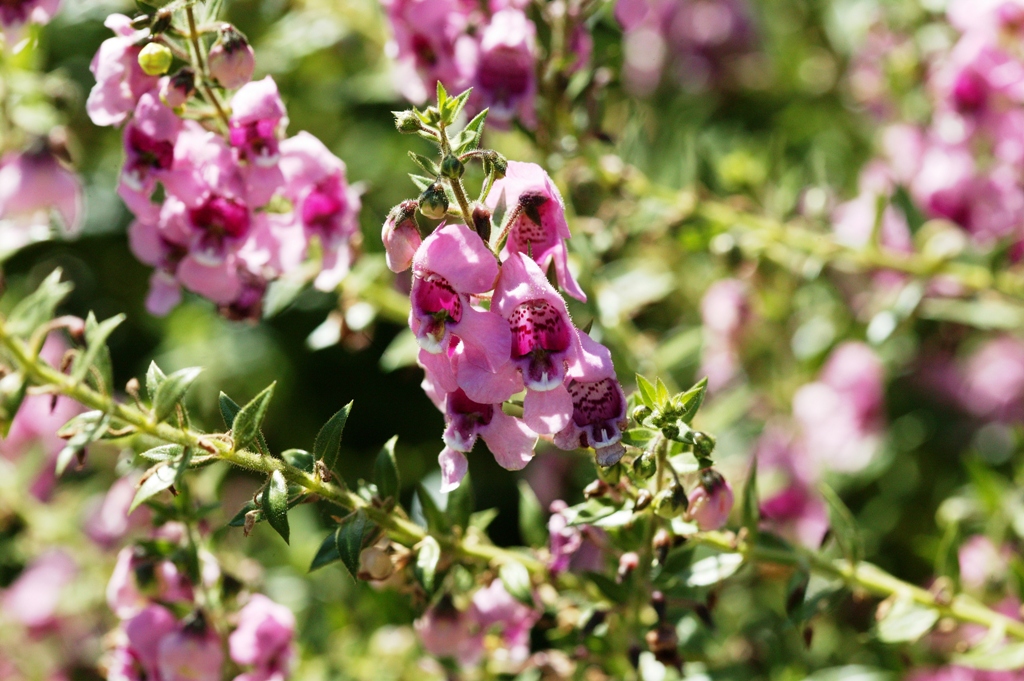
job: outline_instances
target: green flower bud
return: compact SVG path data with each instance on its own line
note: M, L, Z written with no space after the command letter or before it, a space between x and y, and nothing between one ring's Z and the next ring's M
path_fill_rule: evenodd
M656 473L657 465L653 453L646 452L635 459L632 464L635 475L642 479L649 479Z
M697 431L693 433L693 443L694 451L698 458L709 458L715 447L716 441L714 437L706 433Z
M685 512L688 506L688 502L684 490L679 485L673 485L672 487L661 491L655 497L652 504L654 512L659 516L666 519L671 519Z
M150 26L150 30L151 34L156 35L161 34L171 27L173 17L173 13L166 8L163 8L156 13Z
M461 178L465 170L465 166L456 156L449 154L442 160L441 169L441 174L450 179L457 179Z
M439 220L444 218L447 212L449 206L449 202L443 186L439 183L435 182L424 190L419 199L419 210L426 217Z
M159 76L168 72L173 60L173 55L169 48L159 43L151 42L141 49L138 58L138 62L143 71L148 75L153 76Z
M652 411L647 405L640 404L635 407L632 413L633 420L638 423L642 423L646 419L652 415Z
M641 511L647 508L652 503L653 495L648 489L641 489L638 493L634 505L634 511Z
M680 434L680 430L677 424L671 423L662 426L661 431L664 436L665 437L670 440L677 440Z
M504 178L506 174L508 162L506 158L497 152L492 152L491 156L489 160L492 165L495 178L498 179Z
M423 128L422 124L419 118L411 111L408 110L399 112L393 112L395 119L395 124L397 129L400 133L407 134L415 133Z

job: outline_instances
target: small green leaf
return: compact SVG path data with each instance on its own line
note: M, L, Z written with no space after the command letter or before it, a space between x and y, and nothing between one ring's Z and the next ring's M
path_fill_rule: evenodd
M190 447L184 449L182 457L177 467L174 485L179 488L181 487L186 472L189 469L194 452L194 448Z
M408 155L426 174L436 176L440 175L440 171L435 162L428 158L412 151L408 151Z
M520 479L518 483L519 491L519 523L520 533L523 539L529 546L537 548L546 545L548 541L548 533L545 521L544 512L536 495L526 480Z
M379 499L385 500L392 498L397 499L400 491L400 478L394 451L398 436L393 436L382 448L375 460L373 479L377 487Z
M237 415L241 408L237 403L224 393L222 391L219 396L219 406L226 429L231 430ZM261 452L270 452L262 432L259 432L257 438L257 446Z
M469 88L456 97L449 99L444 110L444 117L446 124L450 125L455 123L469 99L473 88Z
M202 370L198 367L192 367L177 371L169 375L161 382L156 390L153 405L154 418L158 423L166 420L174 411L176 406L183 398Z
M16 305L7 317L5 324L8 333L24 338L31 336L39 327L48 322L54 317L57 306L73 290L73 285L69 282L61 282L62 270L58 268L48 275L35 291L24 298Z
M853 563L859 562L863 556L863 546L858 525L852 513L833 489L825 483L820 483L818 487L820 492L828 505L832 532L845 558Z
M610 500L603 497L588 500L565 509L561 514L566 518L568 526L573 526L585 524L592 524L603 518L610 516L620 509Z
M469 522L475 507L475 500L471 476L467 473L457 488L448 493L446 513L453 525L464 529Z
M262 391L240 410L235 417L232 427L232 432L235 442L236 448L243 448L258 440L261 432L260 428L265 417L276 385L275 381Z
M705 376L696 384L679 398L680 405L684 410L681 420L688 424L692 422L693 419L702 405L707 393L708 380Z
M281 453L281 458L290 465L299 469L307 473L313 473L315 469L314 467L315 459L311 453L300 449L289 449Z
M126 318L123 313L110 318L99 324L91 311L86 319L86 334L87 348L74 362L71 374L73 379L77 382L84 380L89 374L90 367L95 365L103 380L103 389L109 391L112 384L110 355L106 343L110 335Z
M246 502L243 506L229 522L228 527L244 527L247 514L255 510L257 511L256 522L262 522L264 518L258 504L257 504L251 500Z
M466 126L452 141L453 150L456 155L460 155L472 150L478 148L484 126L489 109L484 109L471 120Z
M742 526L746 528L751 538L755 538L758 531L760 519L760 511L757 493L757 459L755 455L751 462L742 493L743 504L742 511Z
M499 512L497 508L490 508L473 513L470 517L468 526L483 532L487 529L497 516Z
M646 378L640 374L636 374L636 379L638 390L638 397L643 404L653 409L658 406L657 392L655 386Z
M442 110L448 99L448 94L444 86L439 79L436 83L436 90L437 106L439 110Z
M343 434L353 403L349 402L331 417L328 421L320 430L315 439L313 454L315 458L322 461L329 470L333 470L337 462Z
M146 382L147 392L151 400L155 399L156 393L160 385L166 379L166 375L158 366L155 361L151 361L146 374Z
M372 533L374 526L367 517L365 511L360 510L345 519L339 527L336 533L336 539L338 555L347 568L354 579L358 576L360 555L365 541Z
M270 474L261 499L261 511L271 525L285 541L289 544L289 526L287 514L288 508L288 491L287 482L280 471L276 470Z
M994 650L988 648L973 650L961 655L954 656L951 662L954 664L982 670L999 671L1018 671L1024 667L1024 643L1010 643Z
M700 587L714 585L726 579L735 573L743 563L743 555L739 553L721 553L700 560L693 564L682 576L683 581L689 586Z
M112 418L100 411L91 411L76 417L62 428L61 432L72 432L71 437L58 454L55 469L56 475L61 476L73 460L91 443L102 438L108 429Z
M656 392L656 398L659 405L664 405L670 402L671 398L670 392L662 379L659 376L656 380L655 390Z
M152 470L138 489L129 509L129 513L135 510L138 506L147 501L159 493L169 488L173 485L175 479L176 471L173 466L162 465Z
M440 510L433 498L423 485L419 484L417 488L417 498L418 498L429 529L434 532L445 533L449 531L451 527L448 517Z
M426 190L429 187L434 184L435 180L431 178L415 174L409 174L409 175L413 182L421 192Z
M178 459L183 453L184 449L181 445L173 444L166 444L148 450L140 454L141 457L148 460L156 463Z
M510 561L505 563L500 567L499 576L508 593L521 602L530 605L534 605L531 579L528 571L524 565L516 561Z
M911 598L897 598L892 604L885 616L877 623L876 633L879 640L889 643L906 642L916 641L929 631L939 619L939 615L937 611L916 603Z
M626 430L622 435L622 444L643 448L657 436L658 432L652 429L641 427Z
M441 554L440 545L434 537L428 535L419 544L416 560L415 569L416 576L428 594L433 593L435 586L437 569Z

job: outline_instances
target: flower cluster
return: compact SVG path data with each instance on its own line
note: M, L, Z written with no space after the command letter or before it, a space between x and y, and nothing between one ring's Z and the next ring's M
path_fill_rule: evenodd
M879 105L886 84L881 75L863 65L853 71L853 89L889 123L881 135L881 158L865 170L858 207L844 206L835 219L849 230L851 221L859 224L859 231L870 234L879 205L888 202L900 187L905 188L926 217L947 220L963 229L977 246L987 250L1000 243L1012 246L1011 256L1019 259L1024 213L1024 184L1020 179L1024 163L1024 146L1020 141L1024 120L1024 55L1019 46L1022 9L1017 2L997 0L978 4L958 0L949 4L946 18L959 35L952 47L926 55L927 79L924 92L932 108L927 125L908 124L892 116L899 107ZM886 207L881 219L884 246L906 251L910 236L903 213ZM899 62L912 64L917 57L900 37L877 31L872 33L865 49L873 55L885 48ZM873 56L859 62L874 63Z
M244 37L229 25L222 25L204 66L201 59L166 76L173 55L161 41L162 15L157 15L151 28L137 28L139 23L119 14L108 17L106 24L116 35L103 43L90 66L97 80L86 107L96 125L123 126L125 159L117 191L135 217L128 234L137 258L154 267L147 307L153 314L165 314L180 301L182 287L210 299L232 318L259 318L267 285L308 258L320 258L320 269L314 285L326 291L335 288L348 271L358 240L359 194L347 183L345 164L312 135L302 132L286 139L287 111L272 78L252 81L255 57ZM220 101L227 88L233 90L226 102Z
M472 87L474 92L468 106L474 114L489 107L491 123L506 128L514 117L529 128L535 125L536 76L538 53L536 42L537 28L524 11L527 3L516 0L494 0L488 4L453 0L382 0L393 30L393 38L386 49L397 62L395 82L402 95L414 103L423 103L433 92L435 83L439 81L449 90L460 91ZM589 35L583 30L581 60L589 53Z
M0 29L6 42L12 45L18 40L26 25L31 24L43 25L49 22L57 13L62 0L8 0L0 5Z
M660 85L664 74L687 89L702 91L720 84L735 61L752 50L755 40L755 31L751 9L744 0L618 0L615 5L615 15L625 32L623 43L623 76L629 89L640 95L649 95Z
M193 583L175 559L176 554L185 550L185 527L176 523L169 523L158 529L154 542L122 549L107 589L108 604L121 620L107 664L107 678L112 681L219 681L224 677L224 641L208 610L197 602L196 591L216 589L221 579L221 571L212 555L200 551L198 583ZM248 670L236 676L234 681L283 681L287 678L294 655L295 618L291 611L262 595L256 594L237 612L235 629L227 636L227 648L232 662ZM161 554L157 548L171 546Z
M418 361L425 371L424 389L446 417L445 446L440 456L445 491L456 487L468 469L466 455L481 437L504 468L518 471L531 460L539 435L552 436L557 447L567 450L593 446L600 465L613 465L622 456L621 431L626 419L626 401L608 350L573 325L565 301L545 275L553 268L558 285L575 298L586 299L569 269L566 242L570 236L562 198L548 174L535 163L505 162L487 197L487 206L474 209L474 227L480 217L489 233L491 212L504 207L507 211L494 250L479 232L463 224L443 223L421 243L411 202L398 205L382 228L389 264L397 272L412 266L410 326L420 345ZM505 413L503 403L522 393L522 418Z

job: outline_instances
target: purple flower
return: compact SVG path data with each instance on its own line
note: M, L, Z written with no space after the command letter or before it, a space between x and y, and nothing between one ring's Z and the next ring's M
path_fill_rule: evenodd
M963 375L960 401L968 411L980 417L993 419L1009 423L1024 419L1024 344L1009 336L1001 336L987 342L977 349L966 361L962 371Z
M132 29L130 17L119 14L111 14L104 23L115 33L115 37L105 40L91 62L90 68L96 80L87 101L87 111L93 123L99 126L117 126L124 122L135 108L140 97L158 85L159 78L144 73L138 63L138 57L142 47L138 44L145 32Z
M709 287L701 301L701 312L705 335L701 368L698 373L707 376L710 390L715 391L727 385L740 371L739 342L743 330L750 318L749 294L745 283L735 279L724 279L716 282Z
M454 659L464 666L474 665L484 654L482 631L474 618L475 612L460 611L455 606L451 598L446 595L414 622L414 628L427 652L436 657Z
M125 162L122 169L118 192L133 213L153 218L157 213L150 199L157 182L166 179L175 163L175 144L182 127L182 121L173 111L162 103L154 91L141 96L132 118L124 130Z
M613 465L623 456L624 449L621 443L622 430L626 425L626 399L621 386L617 379L609 350L595 341L587 334L579 332L578 337L581 344L580 362L568 374L569 382L567 388L573 402L573 414L570 423L553 437L555 445L564 450L572 450L582 447L593 447L599 464L603 466Z
M570 526L563 512L568 506L563 500L556 500L550 504L551 515L548 522L549 542L549 551L551 555L548 565L550 572L554 575L567 571L573 557L583 544L583 535L580 527Z
M116 679L159 679L158 662L158 653L161 641L178 628L178 622L170 611L160 605L149 605L122 624L124 640L114 654L115 663L111 665L110 677Z
M55 622L65 587L73 581L78 571L75 561L66 553L60 550L52 550L35 558L9 587L0 594L0 610L4 617L15 621L30 629L39 629L47 627Z
M279 138L288 124L287 114L274 80L269 75L262 80L249 83L240 89L231 100L232 113L231 118L230 141L232 146L238 150L241 158L262 167L271 167L277 163L280 153Z
M85 533L100 546L108 549L117 544L133 528L146 523L150 515L148 507L141 506L129 515L129 509L137 490L140 474L132 472L114 482L101 501L87 516L84 527Z
M14 251L30 243L48 238L51 233L51 215L56 214L66 235L78 232L81 223L83 192L80 180L74 173L64 167L43 142L26 151L9 153L0 158L0 253Z
M511 335L507 322L494 312L480 310L470 305L470 295L491 291L498 274L498 266L492 254L477 234L463 225L450 224L441 226L422 243L413 260L414 278L411 291L410 326L422 348L432 354L447 352L453 333L462 340L474 361L480 361L487 369L496 370L510 361Z
M113 573L107 586L106 595L108 606L119 618L126 619L133 617L149 605L150 595L166 603L183 602L192 602L193 590L185 575L181 573L172 561L151 558L132 547L126 547L119 552Z
M983 535L975 535L966 540L960 547L958 553L958 559L961 583L967 588L980 591L991 585L998 585L1006 578L1009 568L1009 562L1012 557L1012 552L1008 546L997 547L989 538Z
M517 600L508 593L501 579L495 579L489 586L478 590L473 596L472 607L474 618L484 632L495 631L501 638L504 650L512 662L520 663L528 659L530 632L540 618L541 613Z
M231 659L238 664L255 667L248 678L286 678L294 653L293 641L295 628L295 616L289 609L260 594L255 594L238 613L239 624L228 640Z
M415 218L416 202L412 201L406 201L393 209L383 225L381 237L385 248L386 260L388 268L395 273L402 272L410 268L415 254L422 242L422 237Z
M730 484L722 475L711 468L700 471L700 482L689 494L689 503L686 514L688 518L696 521L700 529L704 531L719 529L727 523L734 501L734 495Z
M213 628L207 626L200 614L194 622L188 622L160 640L157 655L157 667L161 681L221 681L224 656L222 643Z
M217 42L210 50L208 60L210 74L216 79L221 86L227 89L234 89L242 87L251 80L255 69L255 57L254 52L245 37L230 25L226 25L221 28Z
M3 31L5 39L11 46L17 41L22 27L29 23L43 25L49 22L59 10L60 0L6 0L0 4L0 27Z
M507 127L516 115L528 128L536 125L535 107L536 89L535 72L537 55L536 44L536 28L521 9L508 8L495 13L482 33L476 70L473 97L474 110L491 109L487 120L499 127Z

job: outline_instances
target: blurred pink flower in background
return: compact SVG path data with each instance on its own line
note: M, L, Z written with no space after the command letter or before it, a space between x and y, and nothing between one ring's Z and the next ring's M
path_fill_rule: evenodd
M701 311L704 334L701 364L698 374L708 377L708 390L713 393L728 385L742 370L739 352L743 333L751 318L748 286L738 279L722 279L715 282L707 289L701 302Z
M55 622L64 594L64 590L74 579L78 571L75 561L62 549L52 549L34 559L8 588L0 592L0 618L16 622L32 630L39 630L49 626Z
M238 614L238 626L228 639L231 659L238 664L255 668L249 673L236 677L235 681L278 680L283 681L288 675L291 662L295 654L293 641L296 623L294 614L287 607L278 604L262 594L254 594Z
M3 32L5 41L12 47L20 38L23 27L28 23L43 25L49 22L59 11L61 0L7 0L0 4L0 28Z
M1007 546L998 547L987 537L983 535L974 535L965 541L960 547L958 553L958 562L961 582L965 588L977 591L982 590L989 586L999 585L1008 576L1009 562L1013 556L1012 550Z
M18 152L9 152L0 159L0 254L17 250L26 245L49 238L52 232L51 226L52 218L57 216L62 232L67 235L78 233L81 226L84 199L81 181L75 173L65 167L48 147L46 140L39 140L29 149Z

